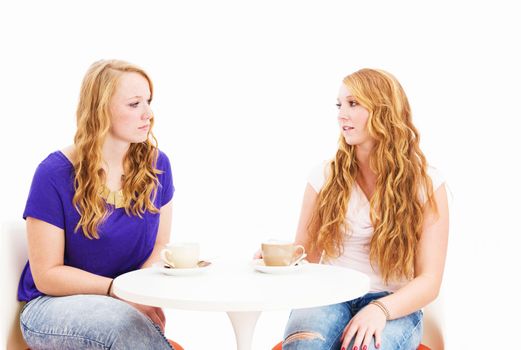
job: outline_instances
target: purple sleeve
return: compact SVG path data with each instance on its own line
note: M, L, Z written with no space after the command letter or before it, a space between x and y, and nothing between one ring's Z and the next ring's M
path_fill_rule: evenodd
M173 183L172 172L170 162L167 156L162 152L160 152L158 163L158 168L163 171L159 178L161 186L158 191L161 191L161 207L169 203L173 196L175 189Z
M51 168L45 163L41 163L38 167L33 178L25 209L23 214L23 218L32 217L46 222L65 230L64 213L64 207L57 187L53 180L53 173Z

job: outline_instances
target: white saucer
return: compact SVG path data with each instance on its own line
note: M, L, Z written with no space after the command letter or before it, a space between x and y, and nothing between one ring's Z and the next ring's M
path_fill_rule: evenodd
M206 272L211 268L211 263L208 263L208 265L202 267L186 268L174 268L166 267L162 262L157 262L153 264L153 268L157 269L162 273L166 275L175 276L184 276L195 275Z
M283 274L292 273L301 270L303 266L309 263L305 260L303 260L296 265L288 266L265 266L263 259L255 259L252 263L254 269L259 272L271 274Z

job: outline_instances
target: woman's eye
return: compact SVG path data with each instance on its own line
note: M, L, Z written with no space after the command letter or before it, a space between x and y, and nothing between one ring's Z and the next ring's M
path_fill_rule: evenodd
M359 104L355 101L349 101L349 103L350 107L354 107L358 105Z
M128 105L132 107L135 108L139 105L139 102L135 102Z
M339 110L341 108L341 104L340 103L336 103L336 106Z

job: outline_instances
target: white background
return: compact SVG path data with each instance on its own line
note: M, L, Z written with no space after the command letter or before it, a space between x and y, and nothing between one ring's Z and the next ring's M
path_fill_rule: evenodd
M180 2L90 1L86 2L14 1L0 4L1 153L2 220L20 219L35 167L50 153L72 143L75 127L75 111L81 80L90 63L102 58L121 58L147 69L155 84L154 110L159 147L171 157L175 182L173 240L197 240L203 244L203 255L209 259L229 258L247 261L264 238L293 239L309 168L320 161L333 156L337 140L335 99L341 79L361 67L383 68L397 76L408 94L427 159L444 173L452 193L450 244L444 287L446 333L448 349L516 348L520 310L519 252L520 236L519 104L520 96L519 11L503 1L469 2L438 1L434 2L264 1L192 1ZM225 314L168 310L167 334L189 349L234 349L234 336ZM262 314L254 337L254 349L267 349L281 339L287 311Z

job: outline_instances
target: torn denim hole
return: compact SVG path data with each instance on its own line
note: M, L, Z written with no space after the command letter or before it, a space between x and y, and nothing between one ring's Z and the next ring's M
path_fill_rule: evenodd
M283 344L289 344L295 341L302 340L313 340L318 339L325 342L325 338L321 334L317 332L305 331L300 331L289 335L283 342Z

